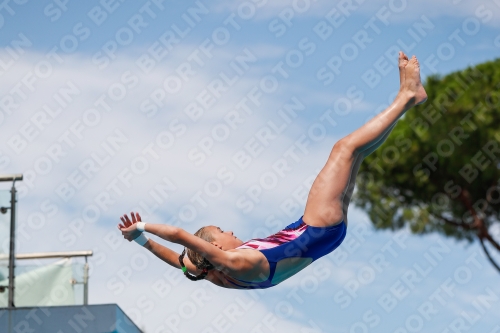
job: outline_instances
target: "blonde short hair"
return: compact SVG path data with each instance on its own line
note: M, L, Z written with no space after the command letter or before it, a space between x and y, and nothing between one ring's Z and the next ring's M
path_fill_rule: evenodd
M202 270L208 268L213 268L213 265L205 258L200 254L190 249L187 249L187 255L189 259L196 267L197 268ZM201 227L194 235L208 242L210 242L214 241L214 239L212 233L205 227Z

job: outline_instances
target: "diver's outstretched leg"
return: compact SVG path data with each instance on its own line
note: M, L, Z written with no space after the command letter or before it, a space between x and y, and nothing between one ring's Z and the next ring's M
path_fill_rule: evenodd
M303 219L308 225L324 227L334 225L346 219L347 207L354 188L355 178L363 158L376 149L383 143L399 118L412 107L422 103L426 100L427 96L420 80L420 68L416 58L412 57L400 71L400 80L401 88L395 100L388 108L355 131L337 142L331 152L327 162L315 180L309 193ZM400 63L406 60L404 54L400 54Z

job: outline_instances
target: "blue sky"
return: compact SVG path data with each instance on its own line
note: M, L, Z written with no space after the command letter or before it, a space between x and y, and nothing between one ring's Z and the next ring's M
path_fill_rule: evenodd
M479 245L459 242L436 235L414 236L403 230L396 233L374 231L365 213L351 205L348 236L339 249L283 283L262 293L217 289L204 282L193 283L135 244L121 240L116 227L119 215L138 209L147 222L175 224L191 232L208 223L232 230L242 239L272 234L301 216L310 179L322 167L334 142L357 128L391 102L399 88L395 52L400 49L419 58L423 77L445 74L497 58L500 50L500 2L483 0L367 1L251 1L242 2L220 1L105 1L95 2L57 1L11 1L0 7L0 173L24 173L26 179L19 185L18 252L81 250L95 250L91 263L90 298L91 303L117 303L147 332L498 332L498 274L487 262ZM288 152L305 139L310 144L293 159ZM276 166L285 158L291 168L283 175ZM284 209L283 202L295 202L296 210Z

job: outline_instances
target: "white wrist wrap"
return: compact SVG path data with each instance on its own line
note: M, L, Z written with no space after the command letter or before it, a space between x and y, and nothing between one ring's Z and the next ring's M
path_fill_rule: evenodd
M142 246L144 246L149 239L150 238L146 237L142 232L138 237L134 239L135 242Z
M146 223L144 222L138 222L136 223L137 229L138 230L142 232L146 231L145 230L145 227Z

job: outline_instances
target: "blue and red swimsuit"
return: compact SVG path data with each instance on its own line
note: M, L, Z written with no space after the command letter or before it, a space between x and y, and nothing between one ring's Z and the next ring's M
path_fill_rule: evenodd
M270 273L266 280L259 282L255 282L239 280L225 275L226 280L237 288L246 289L259 289L268 288L276 285L304 268L321 257L328 254L337 248L342 242L346 234L346 225L344 221L333 226L325 227L316 227L307 225L301 218L299 220L289 225L285 228L277 233L262 239L253 239L242 244L238 249L253 249L261 251L268 260L270 268Z

